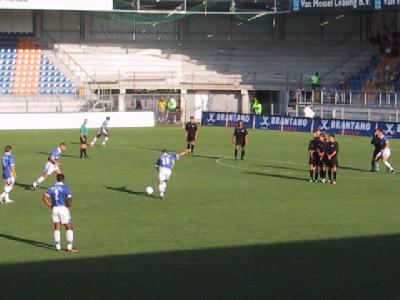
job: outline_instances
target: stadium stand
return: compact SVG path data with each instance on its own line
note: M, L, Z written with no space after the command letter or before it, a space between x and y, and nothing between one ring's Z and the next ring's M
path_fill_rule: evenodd
M164 42L160 43L150 42L113 44L89 42L81 43L60 43L54 46L63 49L86 71L98 82L111 84L115 82L130 85L134 82L136 88L163 88L167 87L178 88L185 86L231 89L236 86L254 85L260 88L269 89L281 89L290 86L298 86L301 79L307 85L309 75L317 70L322 74L329 72L329 76L323 78L323 85L333 85L340 77L341 72L351 73L360 68L368 62L373 50L364 44L354 44L334 45L327 43L314 46L304 42L290 42L284 43L243 45L239 43L223 43L214 42L181 44ZM340 68L336 68L345 60L351 58L348 62Z
M11 33L0 33L0 94L5 95L29 95L33 96L39 94L75 94L76 90L75 84L70 81L46 55L42 53L40 46L32 39L33 33L19 33L13 32Z

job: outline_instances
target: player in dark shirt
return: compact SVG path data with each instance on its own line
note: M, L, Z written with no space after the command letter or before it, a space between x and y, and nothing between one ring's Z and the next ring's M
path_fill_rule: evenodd
M379 161L377 164L377 161L375 159L378 154L381 150L381 141L379 137L379 129L376 129L374 135L371 140L371 143L374 147L374 151L372 156L371 167L371 172L379 172Z
M337 142L336 143L336 138L334 134L330 134L328 142L326 144L325 161L326 165L328 168L328 174L329 182L333 184L336 184L337 171L338 161L339 146ZM332 178L332 171L333 173L333 181Z
M237 157L239 148L241 149L241 160L244 160L245 152L245 148L248 143L248 133L246 128L245 128L242 120L238 121L238 125L234 130L232 142L235 146L235 152L234 156L237 161Z
M197 140L198 134L198 127L193 116L192 117L191 115L190 120L186 125L185 127L186 133L187 149L190 150L190 153L194 154L195 141Z
M326 181L325 177L326 173L325 157L325 153L326 149L325 150L326 144L325 136L326 135L322 134L319 136L319 140L317 144L316 143L317 161L317 168L319 168L320 181L323 183L327 182Z
M319 141L319 137L321 133L322 132L318 129L317 131L313 133L313 137L314 138L309 141L308 149L309 157L309 166L310 182L313 182L315 176L315 181L319 180L318 179L318 169L316 168L317 164L317 155L316 146Z

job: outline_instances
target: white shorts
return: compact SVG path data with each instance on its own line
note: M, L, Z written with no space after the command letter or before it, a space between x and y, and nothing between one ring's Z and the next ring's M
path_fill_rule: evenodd
M385 149L378 153L377 158L383 158L387 159L389 158L391 154L391 150L387 148L385 148Z
M11 185L15 184L15 177L10 177L4 180L7 185Z
M47 162L44 169L44 173L45 173L49 176L56 171L59 170L59 167L51 162Z
M168 181L170 179L172 171L171 169L160 167L158 175L158 180L161 181Z
M72 222L72 220L70 212L68 208L64 206L58 206L52 208L52 222L55 223L67 224L71 224Z

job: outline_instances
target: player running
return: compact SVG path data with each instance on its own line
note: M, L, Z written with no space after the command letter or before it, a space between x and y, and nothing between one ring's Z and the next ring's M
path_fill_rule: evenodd
M87 153L88 135L88 130L86 125L87 125L88 120L86 119L84 119L82 126L81 124L80 133L80 159L88 158L87 157Z
M43 174L37 180L33 182L31 186L31 190L36 190L37 187L48 178L51 174L55 173L57 174L61 174L62 172L59 167L60 167L61 163L59 161L63 152L66 150L66 145L65 143L61 143L57 148L53 150L48 158L48 161L45 166Z
M73 229L72 220L69 208L71 208L72 204L72 195L68 186L64 184L65 175L59 173L56 178L57 182L51 187L48 190L43 196L43 200L45 204L48 208L52 209L52 219L54 226L54 236L55 246L57 251L61 251L61 225L65 226L66 231L67 251L73 253L79 252L73 246Z
M242 120L241 119L238 123L237 127L235 127L233 135L232 142L235 146L234 159L237 160L238 152L239 149L241 149L241 160L244 160L245 153L245 149L248 143L248 132L246 128L245 129L244 124Z
M12 154L12 150L13 150L11 145L7 145L5 148L5 153L3 157L2 158L3 178L4 182L4 191L0 196L0 203L13 203L14 201L9 198L9 194L12 190L14 186L16 177L17 177L15 166L15 159L13 155Z
M328 169L328 173L329 183L334 184L336 184L337 172L338 160L339 146L337 142L336 143L336 138L334 134L330 134L328 142L326 144L325 163ZM332 178L332 171L333 173L333 181Z
M167 150L165 149L164 149L158 160L156 162L156 167L158 174L158 181L159 195L160 199L164 198L167 186L167 181L170 179L175 162L177 160L188 153L188 151L185 151L178 154L169 154Z
M388 172L389 173L394 175L395 171L391 164L390 165L389 158L391 153L389 140L385 135L383 131L384 130L379 130L378 137L380 138L381 146L381 150L376 156L375 161L378 162L382 159L383 162L387 168Z
M103 139L102 145L105 146L109 138L109 131L108 124L110 120L110 117L106 117L106 120L103 122L101 127L99 131L90 144L92 146L94 146L99 138L103 136L104 136L104 141Z
M323 183L327 182L326 181L326 177L325 179L326 173L325 157L326 145L326 141L324 133L319 136L319 141L316 146L317 158L317 168L319 168L319 173L320 181Z
M195 124L195 119L192 115L190 118L190 121L186 124L185 128L186 132L186 141L188 142L187 147L191 154L195 153L194 152L195 143L198 137L198 127L196 123Z
M319 141L319 137L321 133L322 132L318 129L317 131L313 133L313 137L314 138L309 141L308 149L309 159L309 171L310 177L309 182L313 182L315 177L315 182L319 181L318 180L318 171L317 164L318 158L317 160L318 155L317 150L317 145Z

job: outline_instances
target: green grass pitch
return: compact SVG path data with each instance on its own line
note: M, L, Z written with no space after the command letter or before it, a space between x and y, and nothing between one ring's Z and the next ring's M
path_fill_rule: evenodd
M182 158L177 163L164 201L144 195L145 187L151 185L157 193L155 162L162 147L177 151L185 149L184 132L179 126L145 129L113 129L109 144L88 149L89 160L79 160L79 135L76 130L46 131L16 131L0 132L1 146L12 143L17 161L18 185L11 195L14 205L0 205L0 299L276 299L400 299L398 280L400 273L400 227L399 176L386 175L382 164L380 174L369 173L371 150L370 138L338 137L340 148L338 182L336 186L308 182L307 149L310 134L255 131L250 129L246 161L233 161L232 129L201 127L195 155ZM66 180L74 195L73 216L75 228L75 246L81 250L78 254L59 253L53 250L51 214L40 199L47 188L54 181L54 175L35 192L28 191L24 188L41 174L49 152L64 140L69 147L61 161ZM392 163L400 169L400 141L392 140ZM65 248L65 233L63 229L62 242Z

